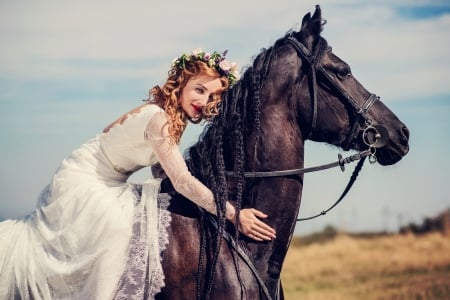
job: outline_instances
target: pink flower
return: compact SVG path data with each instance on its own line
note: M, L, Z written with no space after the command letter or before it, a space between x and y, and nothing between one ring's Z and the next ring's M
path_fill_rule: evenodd
M231 69L231 65L227 60L223 60L219 63L219 67L224 71L229 71Z

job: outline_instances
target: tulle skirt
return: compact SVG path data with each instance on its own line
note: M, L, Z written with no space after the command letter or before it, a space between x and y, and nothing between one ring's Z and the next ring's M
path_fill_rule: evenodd
M166 229L170 222L170 216L166 209L169 203L169 198L159 194L160 181L154 178L140 185L127 182L127 175L115 171L103 153L96 139L92 139L65 159L49 184L40 195L36 210L28 216L15 220L8 220L0 223L0 299L153 299L164 285L164 277L161 266L161 254L168 242Z

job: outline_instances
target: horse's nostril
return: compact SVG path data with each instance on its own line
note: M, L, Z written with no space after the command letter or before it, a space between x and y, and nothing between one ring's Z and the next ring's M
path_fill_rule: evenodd
M402 129L403 136L407 139L405 140L409 140L410 133L408 128L407 128L405 125Z
M401 130L400 141L400 142L403 146L408 147L408 143L410 134L409 129L405 126L403 126Z

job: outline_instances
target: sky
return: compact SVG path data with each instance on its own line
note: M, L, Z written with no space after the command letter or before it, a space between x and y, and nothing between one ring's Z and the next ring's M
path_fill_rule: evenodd
M308 0L210 1L124 1L110 0L82 1L32 0L12 1L0 0L0 219L20 217L33 211L39 193L49 181L63 158L125 112L140 104L152 86L163 83L172 59L199 46L208 51L228 49L228 58L245 68L262 48L270 46L290 29L297 29L303 16L320 3L323 18L327 20L323 33L334 52L351 66L354 76L370 91L378 95L411 130L410 153L396 165L387 167L366 163L354 186L342 203L328 214L315 220L296 223L296 234L304 234L321 230L328 225L347 231L394 231L410 222L419 223L426 217L433 217L450 207L450 186L448 182L450 170L450 41L450 3L446 0L373 1L351 0L313 2ZM353 166L348 166L345 172L335 169L307 175L299 217L310 216L330 206L340 195L351 175ZM340 149L324 144L307 142L305 158L306 167L336 161L338 153L347 154ZM202 128L190 125L181 143L182 150L194 142ZM131 181L140 182L149 177L150 170L146 168L131 177Z

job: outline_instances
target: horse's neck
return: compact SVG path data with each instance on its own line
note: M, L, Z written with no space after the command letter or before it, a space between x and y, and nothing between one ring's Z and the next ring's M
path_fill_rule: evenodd
M268 274L270 278L277 278L280 274L282 265L293 234L300 204L303 182L303 176L286 176L277 178L261 178L254 181L249 192L249 199L254 203L255 207L261 210L269 216L266 221L277 230L277 238L270 243L250 243L249 246L258 268L262 274ZM250 163L255 163L255 170L262 171L273 171L303 167L304 145L300 129L284 124L283 129L279 128L263 127L262 141L256 151L258 159L250 158ZM247 153L252 153L254 147L247 144Z

